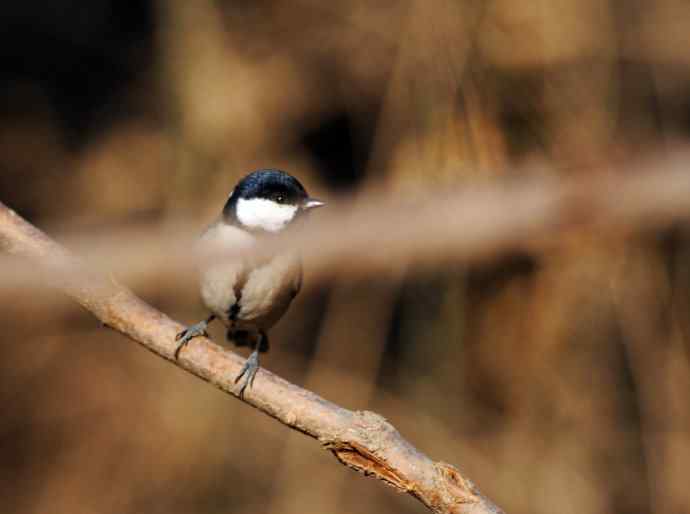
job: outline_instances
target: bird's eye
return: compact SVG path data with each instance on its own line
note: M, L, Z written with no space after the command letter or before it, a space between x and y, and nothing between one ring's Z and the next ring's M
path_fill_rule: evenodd
M285 196L281 194L279 194L274 197L274 201L280 204L284 203L285 199Z

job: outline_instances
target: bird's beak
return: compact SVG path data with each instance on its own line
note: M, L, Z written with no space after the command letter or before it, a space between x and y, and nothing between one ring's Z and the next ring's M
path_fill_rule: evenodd
M302 206L304 210L309 210L311 209L320 207L325 205L325 202L322 201L314 198L308 198L303 204Z

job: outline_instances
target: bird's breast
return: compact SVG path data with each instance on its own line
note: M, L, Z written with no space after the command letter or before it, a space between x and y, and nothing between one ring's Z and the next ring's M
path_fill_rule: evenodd
M249 272L240 294L239 303L236 319L240 327L248 325L265 330L274 325L284 314L299 288L301 279L301 265L298 257L293 254L283 254L273 258L266 264L253 269Z
M204 304L229 327L241 329L246 328L266 330L272 326L282 317L300 286L301 280L301 264L297 253L288 252L258 261L254 259L240 257L214 263L201 269L201 294ZM236 227L225 224L219 224L210 228L201 239L202 251L234 250L250 248L256 242L252 235Z

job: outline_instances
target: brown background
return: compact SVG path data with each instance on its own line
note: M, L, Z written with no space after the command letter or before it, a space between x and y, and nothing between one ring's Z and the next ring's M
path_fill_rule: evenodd
M184 220L202 227L214 218L237 179L255 167L279 166L297 175L314 195L329 198L370 188L412 199L423 190L504 178L519 180L527 171L573 176L619 166L687 139L690 132L690 10L683 0L404 1L214 2L210 0L47 2L27 0L0 6L0 199L54 235L65 230L95 236L152 222ZM289 314L272 333L273 349L262 361L271 370L349 408L377 410L429 456L456 464L510 514L678 513L690 511L690 341L690 245L686 227L672 226L631 237L575 231L542 252L492 255L482 262L416 273L412 268L371 279L335 278L324 284L309 280ZM1 287L0 436L0 495L5 513L337 513L421 512L415 500L347 471L319 446L140 349L50 290L22 289ZM166 278L152 275L136 283L136 292L177 319L189 323L203 316L192 277Z

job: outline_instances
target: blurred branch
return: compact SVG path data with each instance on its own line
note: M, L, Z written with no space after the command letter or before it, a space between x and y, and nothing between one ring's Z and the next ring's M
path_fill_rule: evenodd
M455 263L473 261L515 250L535 252L557 245L570 230L590 230L596 233L619 236L659 228L690 217L690 153L684 150L607 170L593 170L564 179L530 175L521 178L435 191L418 187L413 198L385 194L380 191L364 192L351 202L334 202L303 226L257 246L256 252L272 252L287 247L302 253L310 282L335 275L369 276L413 266L417 272ZM194 270L193 258L186 249L201 229L180 219L167 225L157 225L116 233L82 235L71 239L69 245L99 268L127 280L165 276L178 277ZM29 285L35 277L35 271L12 257L0 259L0 288ZM519 176L520 171L513 171L508 176Z
M376 477L402 492L409 492L435 513L500 514L500 510L482 495L473 484L451 465L433 461L404 440L395 428L382 417L372 412L346 410L261 368L259 378L244 401L288 426L317 439L345 465L366 475ZM205 338L197 338L182 353L178 362L174 360L175 336L184 327L142 301L125 287L88 269L85 264L42 232L0 203L0 246L13 255L29 260L47 282L61 289L93 314L106 325L124 334L153 352L234 396L238 396L238 389L233 381L244 362L241 357L224 349Z

